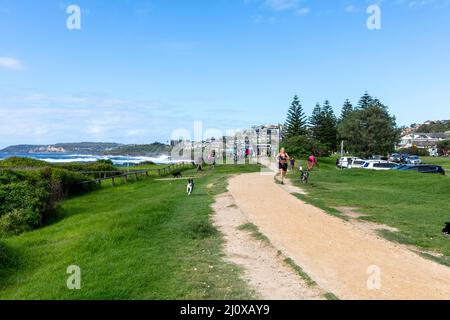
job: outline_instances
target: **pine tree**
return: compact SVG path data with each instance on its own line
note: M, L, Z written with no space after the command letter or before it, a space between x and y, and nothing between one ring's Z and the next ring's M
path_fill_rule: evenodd
M327 146L332 150L336 150L337 142L337 119L335 115L332 107L329 101L327 99L323 105L322 112L322 121L321 136L319 140L321 142Z
M292 103L287 114L287 118L284 129L284 138L288 138L296 136L305 135L306 133L306 118L300 101L297 95L295 95Z
M321 105L317 103L309 120L311 135L314 139L319 140L320 135L320 131L322 120L322 115L323 117Z
M373 97L368 94L368 92L365 92L365 93L360 99L358 103L358 108L362 109L366 109L367 107L371 106L374 100Z
M320 142L331 150L335 150L337 142L337 120L332 107L327 99L322 108L319 103L317 103L310 120L310 122L312 137Z
M389 114L388 107L384 105L377 99L371 98L371 103L366 107L358 109L339 124L338 129L340 137L345 140L347 150L357 155L366 157L371 155L378 154L384 155L393 151L395 146L399 139L401 130L397 127L395 117Z
M341 115L339 119L339 122L341 122L347 117L354 111L352 103L347 99L344 103L341 113Z

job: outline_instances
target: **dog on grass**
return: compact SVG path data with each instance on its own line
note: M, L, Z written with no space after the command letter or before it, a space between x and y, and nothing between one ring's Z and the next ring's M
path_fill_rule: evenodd
M193 179L189 179L188 181L187 188L187 193L189 196L192 195L192 194L194 190L194 185L195 187L194 181Z

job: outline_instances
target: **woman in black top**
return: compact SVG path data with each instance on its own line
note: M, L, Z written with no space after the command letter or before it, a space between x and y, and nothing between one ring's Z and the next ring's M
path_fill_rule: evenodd
M281 183L284 184L284 180L288 169L288 165L290 158L288 154L286 152L284 148L282 148L276 158L279 163L279 167L281 178Z

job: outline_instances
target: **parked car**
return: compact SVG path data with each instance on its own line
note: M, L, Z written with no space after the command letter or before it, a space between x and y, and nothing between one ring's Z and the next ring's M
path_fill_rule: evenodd
M408 164L418 165L422 163L422 162L419 156L410 156L407 161Z
M404 163L404 164L408 163L408 162L410 155L408 154L401 154L400 157L400 163Z
M418 165L414 165L408 164L410 165L403 165L396 169L402 171L416 171L422 173L427 173L440 174L445 175L445 171L441 166L435 165L430 165L424 164Z
M381 171L379 170L390 170L397 167L399 165L397 164L392 162L375 160L368 160L370 161L366 161L362 167L362 168L366 169L375 170Z
M391 154L389 158L389 161L399 163L401 162L401 155L398 153L393 153L395 154Z
M352 162L355 157L343 157L338 160L337 165L340 168L348 168L349 166Z
M352 169L355 168L361 168L366 162L366 160L360 159L356 158L358 159L354 159L348 167L348 168Z

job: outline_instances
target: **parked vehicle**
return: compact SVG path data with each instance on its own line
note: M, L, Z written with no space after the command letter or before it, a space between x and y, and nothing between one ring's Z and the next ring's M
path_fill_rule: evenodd
M414 165L408 164L410 165L404 165L397 168L397 170L404 171L416 171L421 173L425 173L440 174L445 175L445 171L441 166L435 165L430 165L424 164L418 165Z
M422 162L419 156L410 156L407 161L408 164L418 165L422 163Z
M366 160L360 159L356 158L358 159L354 159L350 165L347 167L351 169L356 168L361 168L366 162Z
M349 166L352 162L355 157L343 157L339 159L337 164L338 168L348 168Z
M389 161L397 163L400 163L401 161L401 155L398 153L393 153L395 154L391 154L389 158Z
M398 164L392 162L384 161L372 160L368 160L370 161L366 161L362 167L362 168L366 169L382 171L380 170L390 170L398 166Z
M400 157L400 163L404 163L404 164L408 163L408 162L410 155L408 154L401 154Z

